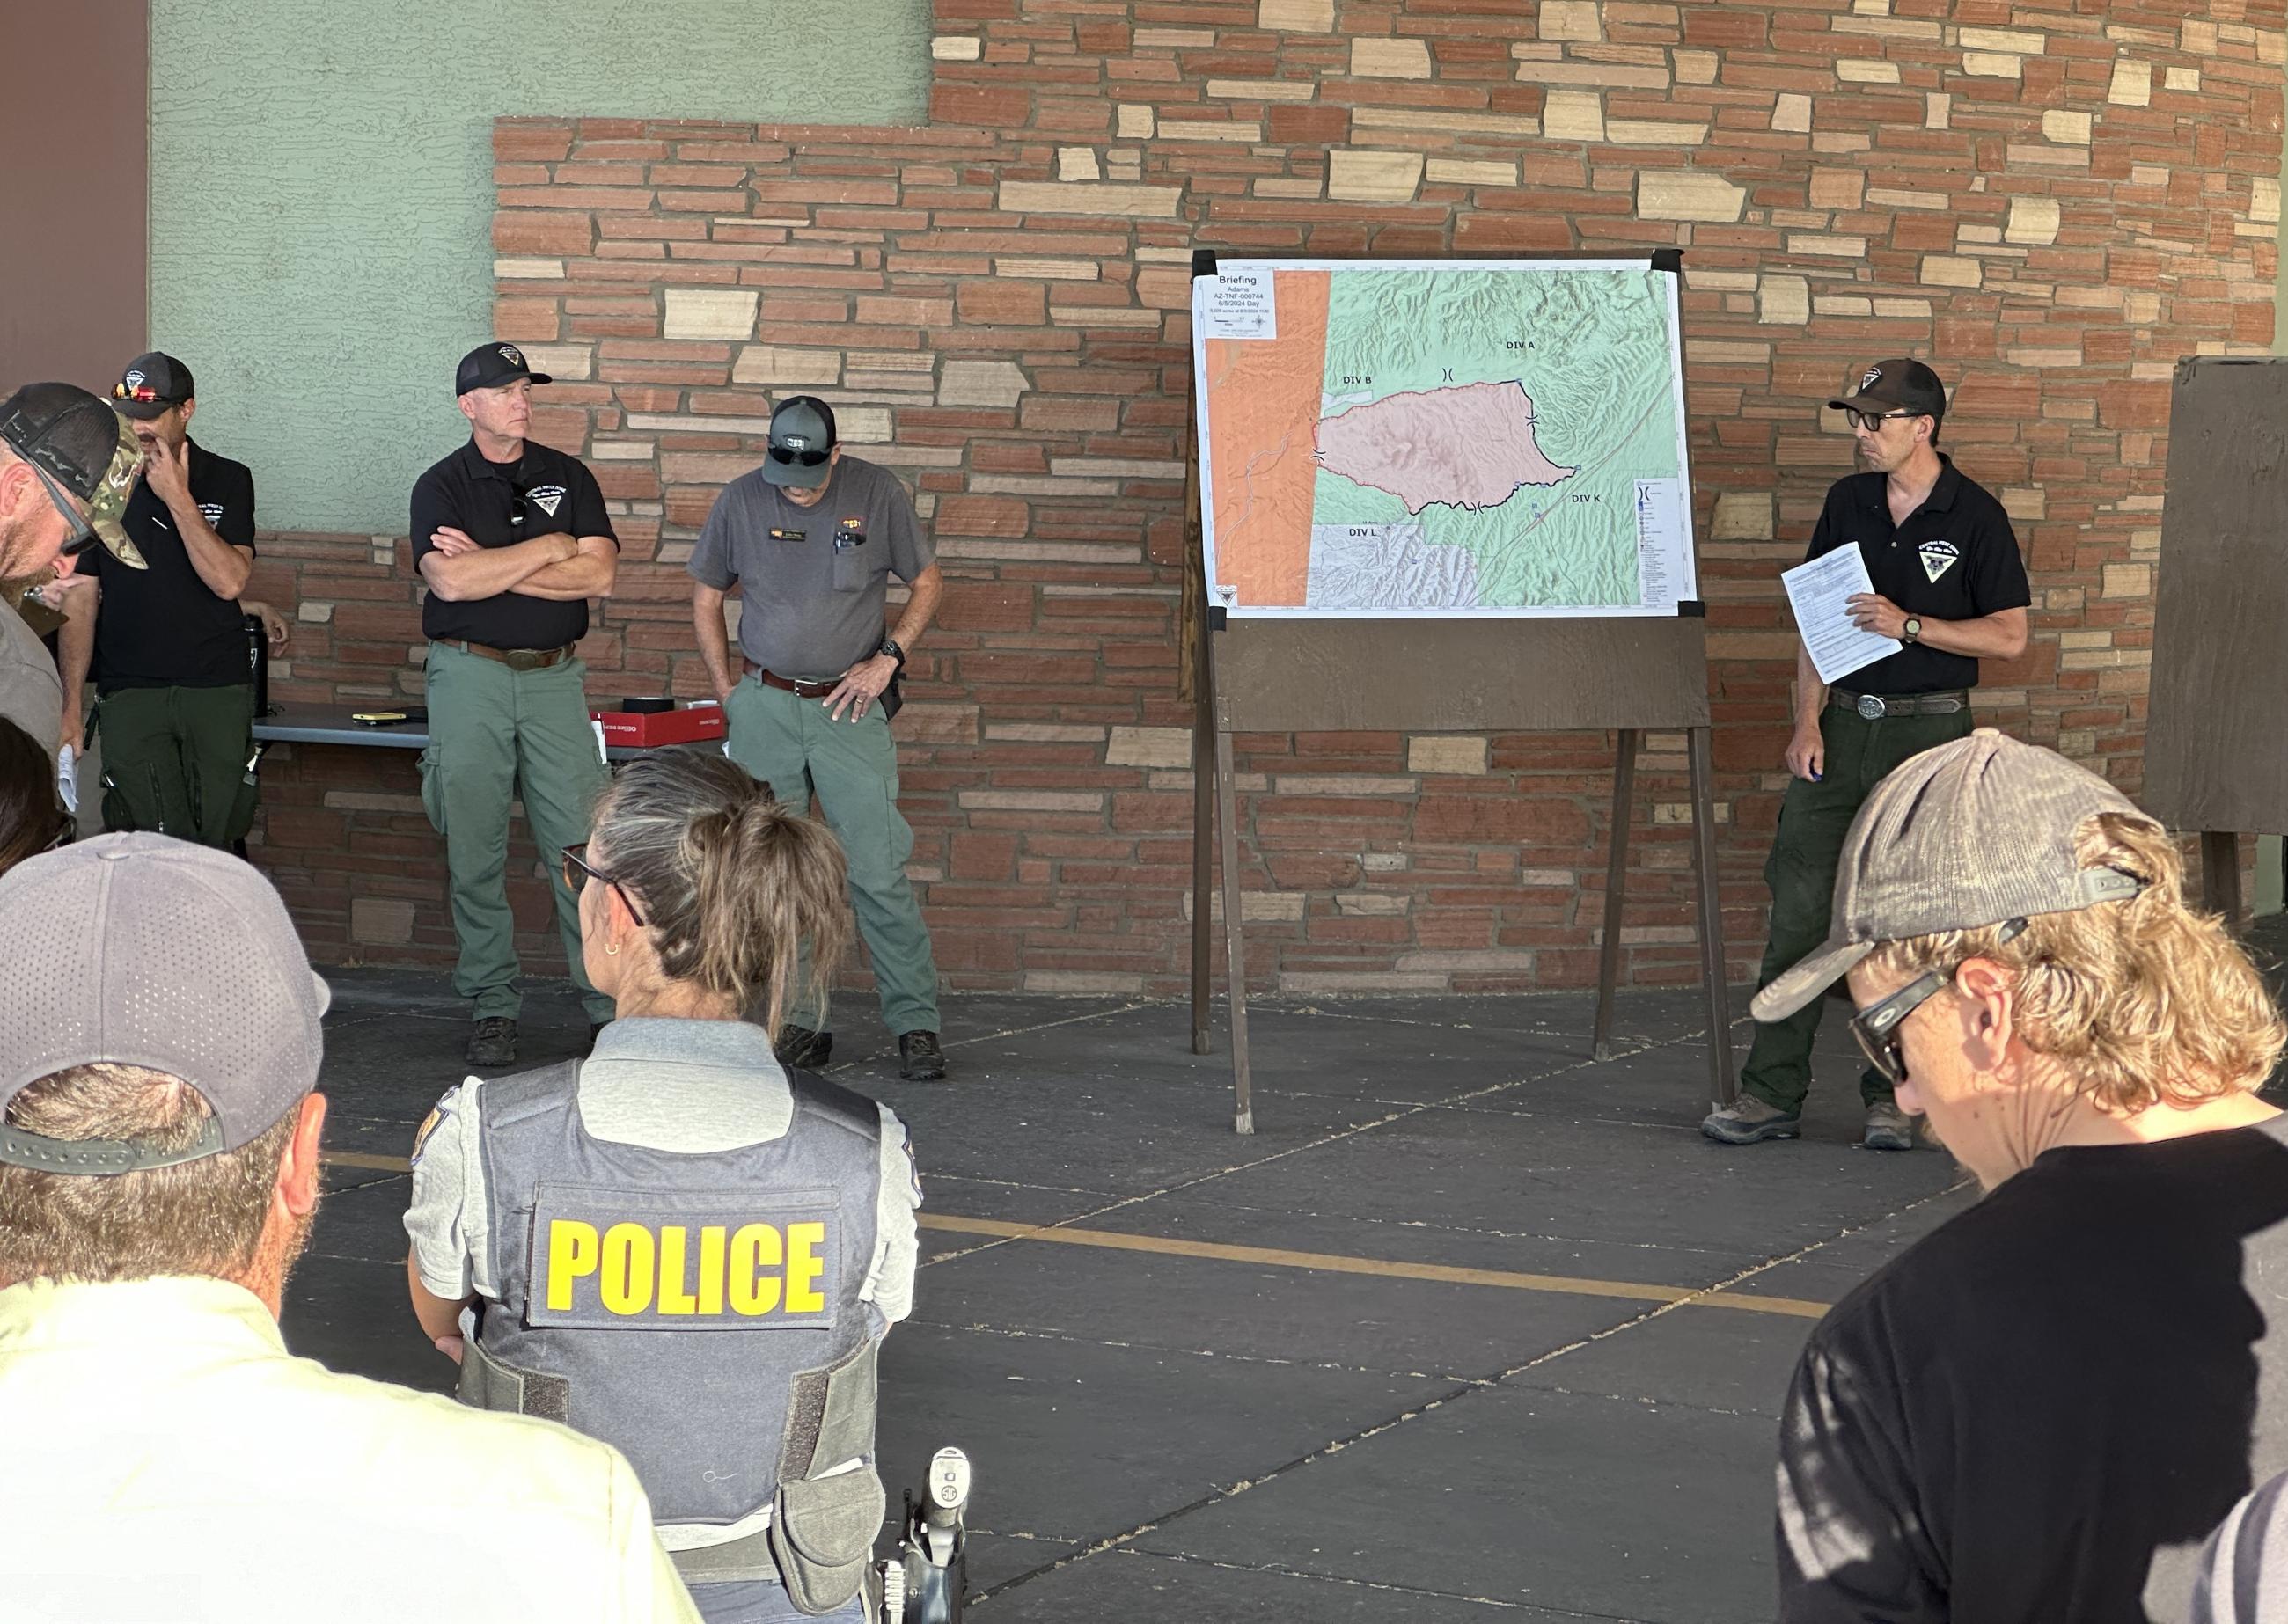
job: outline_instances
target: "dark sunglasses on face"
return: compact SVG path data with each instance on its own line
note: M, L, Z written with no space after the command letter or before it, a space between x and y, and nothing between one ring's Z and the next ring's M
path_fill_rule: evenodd
M98 539L85 517L80 513L52 476L36 463L27 461L26 465L30 468L40 481L50 501L71 527L71 535L59 551L62 556L75 556L83 551Z
M576 896L584 890L587 880L592 879L617 891L637 925L647 928L647 923L628 890L612 876L588 862L584 856L589 843L584 842L562 849L561 877L568 889Z
M815 467L826 463L831 455L831 449L811 451L799 451L771 445L767 452L771 461L783 465L797 464L805 467Z
M1896 1033L1909 1015L1950 984L1959 965L1950 969L1928 970L1877 1002L1855 1011L1848 1024L1853 1036L1870 1066L1885 1077L1895 1089L1907 1080L1907 1069ZM2001 942L2014 940L2028 927L2025 919L2014 919L2002 927Z

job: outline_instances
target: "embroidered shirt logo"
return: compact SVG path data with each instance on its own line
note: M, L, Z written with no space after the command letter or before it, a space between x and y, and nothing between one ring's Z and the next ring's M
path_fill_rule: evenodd
M552 484L539 487L527 493L530 501L550 517L554 518L566 494L565 487Z
M1941 540L1921 543L1918 551L1928 581L1935 584L1960 558L1960 552L1951 543Z
M223 504L218 503L202 503L197 504L201 513L210 526L218 526L225 511Z

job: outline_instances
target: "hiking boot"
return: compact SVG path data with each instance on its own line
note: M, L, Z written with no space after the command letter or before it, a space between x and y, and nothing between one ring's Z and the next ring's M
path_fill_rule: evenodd
M814 1070L827 1065L830 1056L832 1038L831 1032L816 1031L791 1023L783 1026L774 1044L774 1054L783 1066Z
M465 1052L466 1061L472 1067L489 1068L505 1066L514 1062L517 1052L518 1023L513 1018L489 1017L475 1019Z
M926 1030L918 1030L901 1034L898 1039L901 1063L900 1076L909 1081L935 1081L943 1079L947 1073L946 1060L936 1032Z
M1793 1138L1799 1137L1800 1113L1787 1112L1744 1092L1731 1105L1714 1110L1701 1123L1701 1132L1712 1140L1732 1145L1746 1145L1771 1139Z
M1867 1149L1881 1151L1908 1151L1914 1148L1916 1129L1913 1120L1893 1102L1887 1101L1868 1106L1863 1143Z

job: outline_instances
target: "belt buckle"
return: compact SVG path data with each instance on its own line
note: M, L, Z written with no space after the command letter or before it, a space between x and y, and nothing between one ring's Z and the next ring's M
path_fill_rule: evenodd
M1870 694L1862 694L1857 697L1855 708L1857 715L1863 719L1871 720L1879 719L1885 716L1887 708L1885 701L1879 696Z

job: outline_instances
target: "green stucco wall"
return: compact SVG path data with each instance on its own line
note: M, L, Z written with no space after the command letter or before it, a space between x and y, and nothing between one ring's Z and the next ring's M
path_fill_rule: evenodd
M265 527L401 533L412 479L465 432L451 400L451 367L459 354L490 336L491 120L500 115L696 117L871 124L922 123L928 88L929 0L151 0L151 341L192 365L199 383L201 440L253 465Z

